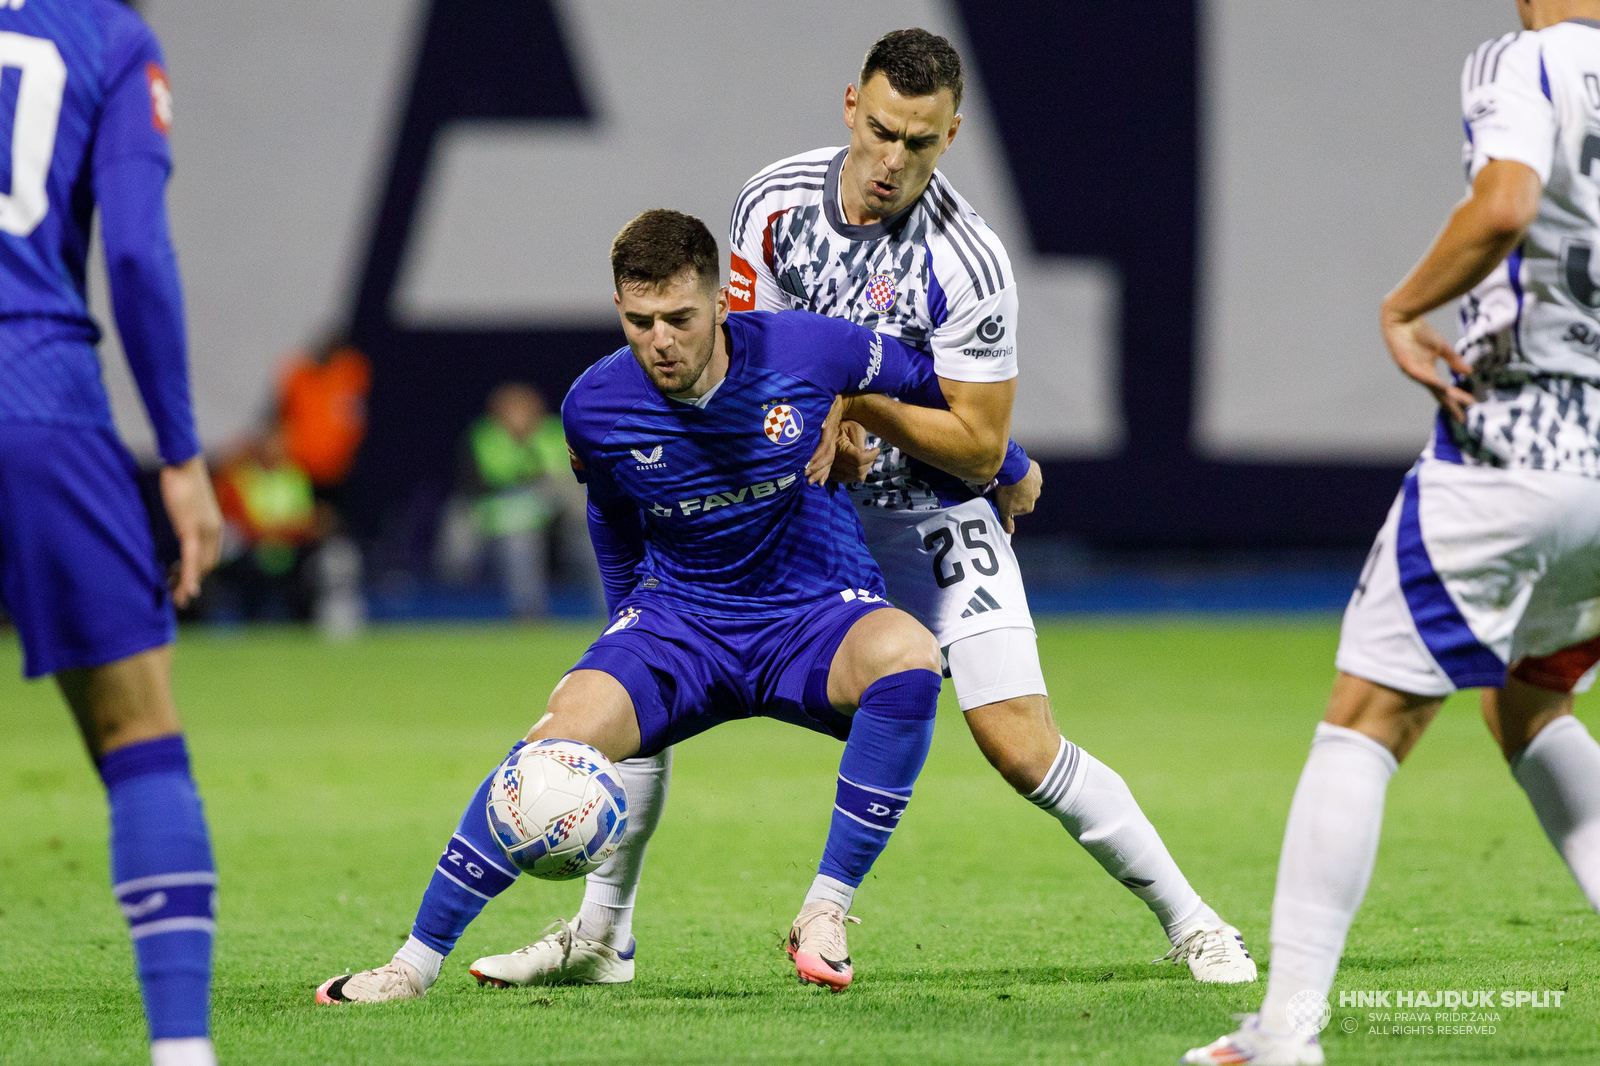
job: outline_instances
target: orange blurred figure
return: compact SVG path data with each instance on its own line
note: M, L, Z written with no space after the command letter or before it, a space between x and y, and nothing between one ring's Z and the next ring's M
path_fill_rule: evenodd
M366 431L368 394L372 385L369 359L339 334L331 335L309 351L290 353L279 377L279 420L284 427L288 457L310 477L319 490L340 484L348 476Z

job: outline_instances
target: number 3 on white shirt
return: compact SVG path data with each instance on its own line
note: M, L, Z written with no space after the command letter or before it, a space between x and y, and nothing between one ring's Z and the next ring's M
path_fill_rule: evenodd
M10 193L0 193L0 232L19 237L28 237L49 212L46 181L50 167L67 74L65 64L53 40L0 31L0 70L17 67L21 72L9 145L0 145L0 151L10 151Z

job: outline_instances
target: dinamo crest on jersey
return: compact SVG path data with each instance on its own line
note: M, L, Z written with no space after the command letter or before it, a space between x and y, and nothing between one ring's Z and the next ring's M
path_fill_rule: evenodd
M624 608L612 625L606 629L603 635L607 635L630 628L638 622L641 612L637 607L630 606Z
M865 292L866 302L871 309L880 313L887 313L895 304L898 294L896 283L888 274L878 273L869 280Z
M803 420L800 410L786 404L779 404L771 407L767 412L763 421L764 432L773 443L780 445L786 445L798 440L803 430Z

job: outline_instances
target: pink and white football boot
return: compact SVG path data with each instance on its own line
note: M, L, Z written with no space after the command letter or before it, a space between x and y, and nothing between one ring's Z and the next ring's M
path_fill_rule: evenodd
M802 982L815 984L839 993L848 987L854 976L848 949L845 923L861 924L859 919L846 915L842 907L832 901L818 900L804 905L793 923L788 937L787 952L795 964L798 976Z

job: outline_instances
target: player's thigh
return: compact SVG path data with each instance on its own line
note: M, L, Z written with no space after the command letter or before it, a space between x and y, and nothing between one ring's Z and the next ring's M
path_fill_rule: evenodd
M976 499L936 512L885 512L870 508L859 511L868 547L884 574L889 599L928 628L943 648L967 636L993 629L1033 626L1020 568L992 507L986 500Z
M965 637L944 649L946 673L950 676L970 731L983 754L1008 782L1021 791L1030 792L1037 788L1053 763L1061 745L1061 735L1053 719L1039 660L1036 635L1031 628L1007 627Z
M175 616L155 552L147 514L137 488L137 467L111 430L0 421L0 592L24 649L24 674L29 677L109 665L172 642L176 631Z
M629 758L639 750L640 732L631 696L619 680L604 671L590 669L575 669L564 676L552 692L545 714L526 736L528 742L557 738L578 741L592 746L613 760Z
M940 667L937 645L928 630L909 614L896 608L884 607L861 616L852 623L839 642L829 664L826 689L828 702L835 708L857 708L867 688L883 678L910 670L926 670L937 673Z
M942 649L944 672L952 681L961 710L966 713L986 706L1037 697L1031 701L1049 708L1035 631L1032 627L1007 626L993 628L962 637Z
M734 646L743 628L737 620L711 620L679 610L645 594L621 605L611 626L584 653L552 695L549 722L540 722L530 736L541 739L562 735L558 723L603 719L622 734L608 733L607 743L621 743L617 751L595 744L612 759L652 755L721 722L750 716L751 701ZM631 750L625 750L630 732L616 719L623 697L630 706L637 737Z

